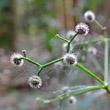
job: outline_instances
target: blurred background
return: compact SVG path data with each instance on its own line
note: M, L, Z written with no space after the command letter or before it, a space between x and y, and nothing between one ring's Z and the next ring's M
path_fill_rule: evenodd
M96 14L96 18L102 25L107 27L107 34L110 34L110 0L0 0L0 110L61 110L98 110L96 109L105 110L109 110L109 106L110 100L108 95L103 93L100 95L97 91L87 93L83 95L77 96L77 102L74 104L68 105L67 101L68 99L62 102L59 101L54 103L49 104L45 104L42 102L38 102L35 100L37 96L41 96L47 98L53 98L52 92L60 89L65 86L86 85L94 85L98 83L88 75L87 75L81 70L75 67L73 68L61 67L61 69L59 65L53 65L46 68L41 72L41 77L43 81L43 86L39 89L35 90L35 89L30 88L27 82L29 77L37 73L38 68L27 62L26 61L24 66L20 68L13 67L10 63L9 57L13 52L17 52L21 53L22 50L25 49L28 57L42 64L46 63L62 56L63 52L62 45L64 42L54 37L57 33L66 38L66 35L69 30L74 30L75 25L81 21L85 22L83 16L84 12L88 10L93 10ZM78 56L79 62L81 62L90 69L103 79L103 58L104 56L103 51L104 47L103 43L98 43L91 46L87 46L75 47L74 53ZM101 31L94 23L90 23L90 34L81 39L81 42L89 40L102 39L104 38ZM73 42L77 44L77 41ZM92 93L94 97L92 99Z

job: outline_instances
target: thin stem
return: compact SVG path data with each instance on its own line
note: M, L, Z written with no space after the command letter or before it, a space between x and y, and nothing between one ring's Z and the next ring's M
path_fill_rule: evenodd
M82 65L78 63L75 65L84 71L91 76L98 81L103 85L105 85L103 81L101 79L88 69Z
M107 35L105 30L103 30L104 37L107 38Z
M70 49L70 43L71 45L70 41L68 41L67 52L68 54Z
M108 41L105 40L105 44L104 53L104 83L107 84L108 82L108 51L109 45ZM103 30L103 26L97 21L95 19L94 21L103 31L103 33L105 38L107 38L107 34L106 34L105 30Z
M63 60L63 58L59 58L59 59L54 60L50 62L40 66L40 68L38 72L37 71L37 75L40 75L40 72L46 67L51 65L55 63Z
M75 96L85 93L89 91L101 89L103 89L105 88L100 86L98 87L94 87L81 91L79 91L79 92L66 95L62 96L63 97L59 97L52 99L48 100L48 99L37 98L36 100L45 102L49 103L54 102L59 100L63 100L69 98L71 96Z
M39 67L41 67L41 63L40 65L39 63L32 60L26 57L22 57L21 59L23 59Z
M57 37L62 40L66 42L68 42L68 40L62 37L58 34L57 33L55 37Z
M109 52L108 54L109 50L109 44L107 40L105 40L105 44L104 53L104 81L106 85L108 82L108 59L109 61L108 56ZM105 36L106 38L106 35Z
M108 93L110 94L110 90L107 88L109 87L105 88Z
M68 54L69 52L71 43L73 40L78 34L77 32L68 42L67 51Z
M110 41L110 38L105 38L107 39L100 40L96 40L88 41L80 43L77 43L72 46L74 46L87 45L88 45L100 42Z
M38 77L43 68L39 68L39 72L38 70L37 75Z
M98 87L93 87L86 90L75 93L65 96L64 97L63 99L69 98L71 96L75 96L85 93L89 91L101 89L105 89L104 88L100 86Z
M104 83L107 84L108 84L108 53L109 49L108 51L109 47L109 44L107 40L105 40L105 44L104 53ZM103 26L96 20L93 21L102 29L100 30L103 30L104 37L107 38L107 35L105 31Z
M42 68L44 68L55 63L63 60L65 58L61 58L54 60L50 62L43 65L42 64Z
M52 61L46 64L42 65L37 62L34 61L26 57L24 57L20 58L30 62L31 63L41 68L39 70L37 74L38 75L39 75L43 68L44 68L55 63L63 60L65 58L60 58Z
M94 23L100 27L102 31L103 27L97 20L94 20Z
M77 32L70 40L70 43L73 41L78 34Z

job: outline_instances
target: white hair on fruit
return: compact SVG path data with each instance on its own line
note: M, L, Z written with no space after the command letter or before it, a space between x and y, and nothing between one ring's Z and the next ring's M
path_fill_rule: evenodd
M22 55L18 53L15 53L11 55L13 56L10 57L10 62L15 66L19 66L20 67L24 64L24 60L20 58L24 57Z
M31 87L37 89L35 88L40 88L42 85L42 81L40 77L35 75L34 75L30 77L29 76L28 82L30 86Z
M71 97L67 99L68 104L74 104L78 101L77 100L74 96L71 96Z
M89 10L90 11L86 11L84 14L84 18L86 22L91 22L95 20L95 16L94 12L93 12Z
M89 28L87 24L80 22L82 23L77 24L75 28L75 31L80 35L87 35L89 31Z
M68 53L64 55L64 61L63 59L64 63L65 63L69 65L72 65L73 66L77 64L77 56L72 53L73 54Z

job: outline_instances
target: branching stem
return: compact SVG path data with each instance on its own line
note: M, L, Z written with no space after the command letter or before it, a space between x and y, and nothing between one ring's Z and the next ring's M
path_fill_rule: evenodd
M68 40L62 37L58 34L57 33L55 37L57 37L62 40L66 42L68 42Z
M71 43L75 38L78 34L77 32L68 42L67 51L68 54L69 52Z
M41 63L40 65L39 63L34 61L29 58L25 57L20 58L23 59L39 67L41 67Z
M104 82L107 86L108 82L108 59L109 61L108 57L109 45L108 40L105 40L104 43L104 48L105 46L104 51ZM105 39L107 39L107 35L105 30L103 26L96 20L93 21L100 27L103 32Z

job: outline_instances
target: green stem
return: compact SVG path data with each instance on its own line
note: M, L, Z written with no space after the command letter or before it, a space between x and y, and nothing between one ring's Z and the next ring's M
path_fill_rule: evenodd
M43 69L44 68L51 65L55 63L63 60L65 58L61 58L54 60L50 62L40 66L40 68L38 72L37 73L38 77L40 73Z
M107 38L107 35L104 29L103 31L104 37Z
M63 100L70 97L71 96L76 96L90 91L95 90L102 89L104 88L100 86L98 87L93 87L86 90L75 93L65 96L64 96Z
M97 20L94 20L94 23L100 27L102 31L103 27Z
M78 63L75 65L87 73L91 76L98 81L103 85L106 85L104 83L101 79L88 69L82 65Z
M110 41L110 38L105 38L107 39L100 40L96 40L88 41L80 43L77 43L72 46L74 46L87 45L88 45L100 42Z
M105 39L105 43L104 54L104 83L107 84L108 82L108 53L109 49L108 51L109 47L109 44L107 40L106 41ZM103 31L104 37L107 39L107 35L105 31L105 29L104 31L103 29L103 26L96 20L93 21L101 28L102 31L103 30Z
M108 93L110 94L110 90L107 88L109 87L105 88Z
M73 41L78 34L77 32L70 40L70 43Z
M38 70L37 75L38 77L43 68L39 68L39 72Z
M109 44L107 40L105 40L105 44L104 53L104 81L106 85L108 82L108 59L109 61L108 56L109 48ZM106 38L106 35L105 36Z
M61 58L54 60L41 66L43 68L44 68L55 63L63 60L65 58Z
M41 101L49 103L54 102L59 100L63 100L69 98L71 96L75 96L85 93L89 91L101 89L105 89L104 88L100 86L98 87L93 87L79 92L66 95L62 96L63 97L59 97L52 99L48 100L48 99L37 98L38 101Z
M78 34L77 32L68 42L67 51L68 54L69 52L71 43Z
M67 52L68 54L70 49L70 43L71 45L70 41L68 41Z
M21 59L23 59L39 67L41 67L41 63L40 65L39 63L32 60L26 57L22 57Z
M57 33L55 37L57 37L62 40L66 42L68 42L68 40L60 36L59 37L59 33L58 35Z

